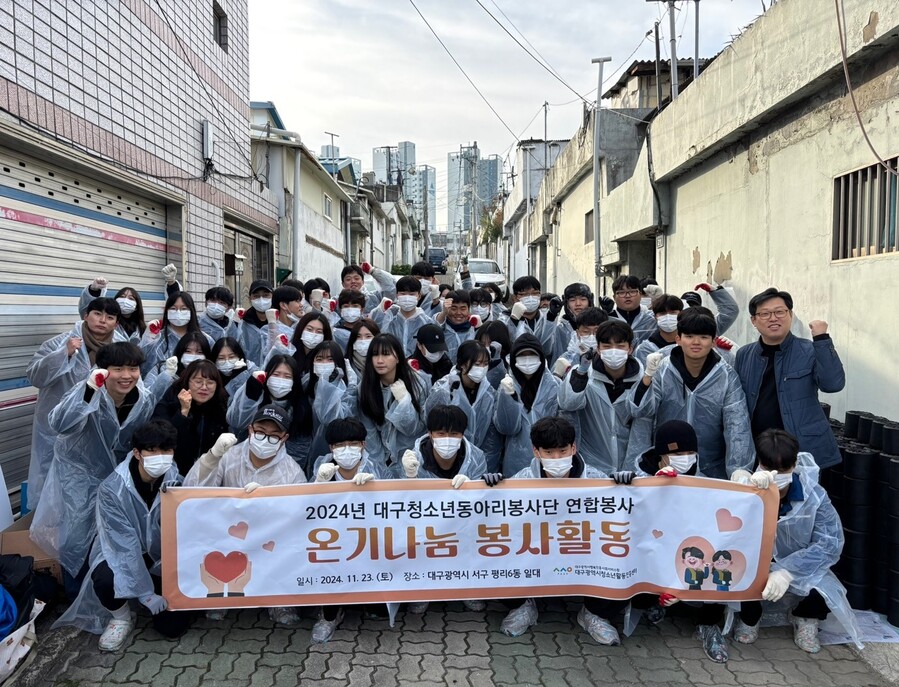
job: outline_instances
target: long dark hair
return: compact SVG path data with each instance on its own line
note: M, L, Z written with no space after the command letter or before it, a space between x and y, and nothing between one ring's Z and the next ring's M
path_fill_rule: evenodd
M376 335L373 339L367 355L359 386L360 411L377 424L382 424L385 420L385 408L380 377L374 369L372 360L375 355L393 355L397 358L396 381L402 381L411 396L412 402L417 412L422 411L419 398L422 390L416 373L409 364L405 357L402 345L394 335L385 333Z
M227 347L236 355L238 359L246 361L246 355L241 345L237 339L230 337L222 337L216 341L211 350L209 358L212 363L217 364L217 359L223 349ZM227 376L226 383L244 370L240 370L235 370L232 374ZM221 376L225 379L225 375Z
M527 412L531 410L536 399L537 394L544 375L546 358L539 340L533 335L526 333L516 339L510 357L511 373L518 382L521 389L521 400ZM515 361L525 350L532 351L541 360L541 367L528 379L515 365Z
M296 360L298 367L301 371L305 370L307 366L307 356L302 339L303 331L310 322L315 321L322 322L324 341L331 341L333 337L331 326L327 318L323 313L316 311L312 311L303 316L299 321L296 326L290 343L295 347L294 359Z
M132 297L135 302L135 311L129 315L119 314L118 323L129 336L134 334L136 330L142 337L146 327L144 312L141 296L137 290L127 286L120 289L114 296L115 299L126 297ZM130 296L125 295L130 293Z
M307 366L304 372L304 376L307 372L309 376L305 389L307 397L311 399L315 398L315 388L319 378L314 371L314 362L317 355L321 352L326 350L330 352L332 360L335 364L335 369L340 369L343 373L345 382L347 379L347 372L346 363L341 346L337 343L333 341L323 341L311 351L307 359Z
M170 354L168 350L168 338L167 333L169 329L168 311L179 298L190 311L190 319L186 326L186 333L197 332L202 333L199 323L194 302L189 293L181 291L170 295L166 301L163 312L163 335L165 338L165 347L166 358Z
M228 404L228 395L225 389L224 382L215 364L208 360L197 360L186 366L179 376L172 385L172 389L176 395L179 391L189 389L189 383L191 379L198 376L216 382L216 388L214 396L204 405L214 414L219 416L224 422ZM190 408L194 409L194 403Z
M354 351L354 344L358 339L360 330L364 328L371 332L374 337L381 333L380 327L371 319L367 318L363 318L358 321L352 326L348 340L346 356L351 357Z
M489 365L490 359L490 354L487 348L481 343L475 340L469 340L462 343L457 351L456 368L460 374L467 374L474 365L481 362L485 365Z
M294 357L286 354L274 354L265 365L266 378L269 378L280 365L285 364L290 368L293 376L293 386L291 392L286 396L280 399L275 399L271 394L266 383L264 386L264 391L260 406L275 402L288 402L291 410L291 420L290 435L299 435L304 432L298 430L302 427L302 423L307 414L308 402L305 397L302 386L302 373Z

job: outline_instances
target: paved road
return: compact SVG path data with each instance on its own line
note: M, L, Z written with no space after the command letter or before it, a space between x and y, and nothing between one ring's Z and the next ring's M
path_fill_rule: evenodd
M38 675L36 666L19 680L20 685L56 685L60 687L93 687L97 685L239 687L316 685L320 687L415 686L564 685L591 687L598 685L767 685L862 686L887 684L846 646L826 647L815 657L795 648L788 628L767 628L754 646L731 645L731 660L724 666L707 660L686 618L669 619L656 628L643 625L619 647L599 647L575 624L577 605L554 600L542 603L540 623L522 638L507 638L498 631L505 610L498 604L491 604L486 613L465 612L460 603L434 604L425 616L401 615L392 630L386 621L362 619L356 612L350 613L329 644L310 647L311 611L305 611L302 623L295 629L274 628L265 611L236 611L219 624L202 618L180 641L165 641L141 620L134 642L121 654L102 654L96 650L97 638L81 632L58 648L58 657ZM41 646L54 643L48 636Z

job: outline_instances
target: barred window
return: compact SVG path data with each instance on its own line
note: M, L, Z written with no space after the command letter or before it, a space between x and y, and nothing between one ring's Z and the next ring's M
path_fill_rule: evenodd
M228 18L226 13L219 3L213 0L212 6L213 8L213 36L217 44L226 52L228 51Z
M876 164L838 177L834 180L832 248L832 260L841 260L875 255L899 251L897 239L897 225L899 217L899 178L896 174L899 156L886 161L892 172L887 171L882 165Z

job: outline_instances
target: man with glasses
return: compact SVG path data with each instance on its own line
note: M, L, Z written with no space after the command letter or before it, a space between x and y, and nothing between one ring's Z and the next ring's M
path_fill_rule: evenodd
M641 305L641 299L642 295L639 278L635 276L621 275L614 280L612 285L615 307L610 314L611 317L623 320L630 326L634 334L634 348L640 344L655 332L657 328L654 314L647 308Z
M753 435L757 436L766 429L784 429L798 439L801 451L811 453L821 469L839 464L841 457L827 418L818 401L818 392L833 393L842 390L845 384L844 368L827 331L827 323L816 319L809 323L812 340L797 338L791 333L793 300L789 293L770 288L750 299L749 306L750 319L760 335L758 341L739 349L736 356L735 369L740 378L751 417Z

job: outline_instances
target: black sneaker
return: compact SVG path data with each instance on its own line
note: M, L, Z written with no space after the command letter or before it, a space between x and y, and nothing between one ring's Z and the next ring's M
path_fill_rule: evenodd
M726 642L721 632L720 628L716 625L697 626L698 633L702 642L703 648L707 656L713 661L717 663L725 663L728 659L728 652Z

